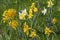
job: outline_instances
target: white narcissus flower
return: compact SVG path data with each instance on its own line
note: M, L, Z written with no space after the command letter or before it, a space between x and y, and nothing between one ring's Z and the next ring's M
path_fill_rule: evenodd
M19 11L19 15L23 14L26 15L27 15L27 10L25 8L23 11L22 9L20 13Z
M23 11L22 9L20 13L19 11L19 19L25 19L25 17L27 14L27 10L25 8Z
M44 10L40 11L43 13L44 16L46 14L47 10L45 7Z

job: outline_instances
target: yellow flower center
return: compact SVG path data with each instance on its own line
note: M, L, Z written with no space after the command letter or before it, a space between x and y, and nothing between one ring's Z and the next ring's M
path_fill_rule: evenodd
M25 15L23 13L19 15L19 17L21 20L25 19Z

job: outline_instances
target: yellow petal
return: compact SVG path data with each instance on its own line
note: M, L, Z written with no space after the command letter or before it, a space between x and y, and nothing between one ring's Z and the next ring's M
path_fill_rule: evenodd
M34 12L38 12L38 10L35 6L34 8Z
M52 31L47 27L45 29L45 34L49 36Z

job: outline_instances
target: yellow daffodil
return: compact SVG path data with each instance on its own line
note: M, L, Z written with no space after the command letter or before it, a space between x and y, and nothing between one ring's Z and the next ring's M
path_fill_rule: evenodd
M54 25L57 21L57 19L55 18L54 19L53 17L52 22Z
M29 12L30 13L34 13L31 11L33 11L30 7Z
M27 36L29 34L29 30L30 28L29 27L26 23L26 21L23 26L24 28L23 29Z
M48 3L48 7L52 7L54 4L53 5L53 0L50 0L46 3Z
M29 12L28 17L30 20L33 16L33 14L31 13L30 14Z
M9 10L5 10L3 14L3 16L9 18L13 18L15 16L16 10L14 9L7 9Z
M31 19L33 17L32 10L31 8L29 11L28 18Z
M32 31L34 32L31 32L30 37L34 38L35 37L37 36L36 31Z
M47 27L45 29L45 34L49 36L52 31Z
M34 8L34 12L38 12L38 10L35 6Z
M18 24L19 23L15 20L11 20L13 21L9 22L9 24L15 31L16 29L16 28Z

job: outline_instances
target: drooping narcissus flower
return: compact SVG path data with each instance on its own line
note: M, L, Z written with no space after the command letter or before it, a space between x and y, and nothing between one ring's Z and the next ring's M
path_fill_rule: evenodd
M10 26L15 30L17 29L15 28L19 25L18 24L17 20L13 20L9 22L9 26Z
M29 11L28 18L31 19L33 17L32 10L31 8Z
M30 37L32 37L33 38L37 36L36 31L32 31L30 35Z
M27 10L25 9L23 10L21 11L23 12L19 12L19 19L24 20L27 14Z
M36 13L37 11L38 13L38 11L37 7L34 7L33 11Z
M52 19L52 23L55 24L56 24L57 20L55 17Z
M30 28L29 27L26 23L26 21L23 25L24 29L23 27L24 34L25 32L27 36L29 33Z
M54 5L53 2L55 0L49 0L48 2L47 0L48 6L46 7L52 7Z
M46 35L50 36L50 35L52 31L51 32L50 28L46 27L45 30L44 30Z

